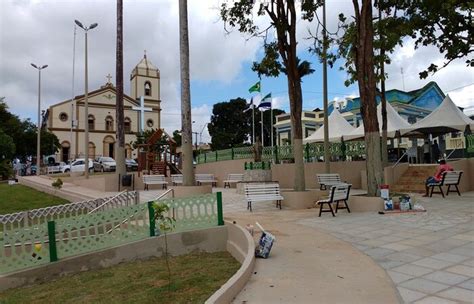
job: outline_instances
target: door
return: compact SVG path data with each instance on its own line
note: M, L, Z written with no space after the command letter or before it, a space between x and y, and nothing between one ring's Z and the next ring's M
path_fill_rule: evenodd
M62 152L61 161L66 162L69 160L69 154L70 148L68 147L62 147Z
M112 158L114 158L114 143L110 143L108 144L109 146L109 154L108 156Z

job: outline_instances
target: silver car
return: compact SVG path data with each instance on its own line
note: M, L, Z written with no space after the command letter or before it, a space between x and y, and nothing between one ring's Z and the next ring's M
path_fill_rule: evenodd
M114 172L116 169L116 162L113 158L109 157L98 157L94 163L94 171L99 172Z

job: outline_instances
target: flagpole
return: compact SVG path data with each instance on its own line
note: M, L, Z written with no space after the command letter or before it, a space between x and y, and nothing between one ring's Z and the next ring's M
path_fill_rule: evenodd
M255 110L255 106L252 100L252 144L255 144L255 112L254 114Z
M263 124L263 112L264 111L260 110L261 114L261 133L262 143L262 147L264 147L264 135L263 131L264 133Z

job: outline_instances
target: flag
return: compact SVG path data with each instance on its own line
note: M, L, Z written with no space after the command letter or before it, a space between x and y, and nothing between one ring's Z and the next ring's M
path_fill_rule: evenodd
M256 92L260 92L261 88L260 81L258 81L258 82L253 85L253 86L249 88L249 93Z
M260 111L264 111L272 108L272 100L271 93L269 93L263 98L258 106L258 108Z
M246 107L243 112L245 113L246 112L254 108L255 108L254 102L254 98L253 96L250 100L250 103L246 105Z

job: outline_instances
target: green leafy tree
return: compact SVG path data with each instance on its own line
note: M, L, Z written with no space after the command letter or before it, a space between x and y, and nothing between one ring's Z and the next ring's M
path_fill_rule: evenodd
M226 27L230 26L253 37L263 37L264 49L264 58L259 62L254 64L253 69L260 75L276 77L283 73L287 75L288 92L290 104L293 150L295 161L295 172L294 189L298 191L306 190L305 183L302 136L303 136L301 120L303 99L301 85L302 77L313 72L308 61L300 62L297 56L297 48L296 29L298 21L298 10L301 10L302 18L312 19L320 1L315 2L307 0L302 1L301 6L296 4L294 0L272 0L259 2L244 0L240 0L230 3L224 2L221 6L221 17ZM277 38L272 38L274 30Z
M212 138L211 145L212 149L215 150L225 149L242 145L249 140L249 135L251 132L251 111L243 113L247 106L246 100L242 98L235 98L237 99L232 99L228 102L223 102L214 104L210 122L208 126L209 133Z
M181 131L177 130L174 130L173 133L173 140L177 143L175 144L179 147L180 145L181 147L182 139Z
M13 140L9 135L5 134L3 130L0 129L0 160L8 159L10 160L14 157L16 148Z

